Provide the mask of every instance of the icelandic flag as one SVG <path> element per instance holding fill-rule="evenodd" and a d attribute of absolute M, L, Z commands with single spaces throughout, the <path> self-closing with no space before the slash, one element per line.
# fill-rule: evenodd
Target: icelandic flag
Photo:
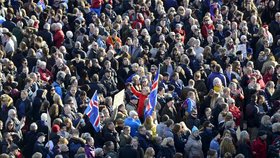
<path fill-rule="evenodd" d="M 98 98 L 97 91 L 95 91 L 95 92 L 87 107 L 84 112 L 85 115 L 87 115 L 90 121 L 90 122 L 96 131 L 97 132 L 99 132 L 101 128 L 100 123 L 99 107 L 98 102 Z"/>
<path fill-rule="evenodd" d="M 152 115 L 154 109 L 157 103 L 157 97 L 158 87 L 158 83 L 160 71 L 159 67 L 153 82 L 152 85 L 151 91 L 148 97 L 148 104 L 145 109 L 145 118 Z"/>

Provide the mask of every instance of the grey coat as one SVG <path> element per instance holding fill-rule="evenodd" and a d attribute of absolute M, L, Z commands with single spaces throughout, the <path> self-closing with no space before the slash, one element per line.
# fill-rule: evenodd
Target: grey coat
<path fill-rule="evenodd" d="M 192 135 L 190 135 L 186 144 L 185 145 L 185 149 L 184 147 L 186 158 L 200 157 L 202 158 L 204 157 L 202 149 L 202 144 L 201 140 L 196 140 L 194 136 Z"/>

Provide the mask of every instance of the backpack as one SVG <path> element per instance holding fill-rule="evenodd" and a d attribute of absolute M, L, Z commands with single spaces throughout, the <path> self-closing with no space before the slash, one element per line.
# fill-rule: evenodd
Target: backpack
<path fill-rule="evenodd" d="M 268 157 L 273 158 L 279 158 L 280 154 L 279 156 L 280 152 L 280 136 L 279 136 L 273 141 L 272 145 L 269 145 L 268 150 Z"/>
<path fill-rule="evenodd" d="M 71 142 L 69 146 L 69 153 L 70 157 L 73 156 L 74 158 L 74 156 L 77 152 L 80 147 L 81 147 L 83 146 L 79 143 L 77 143 Z"/>

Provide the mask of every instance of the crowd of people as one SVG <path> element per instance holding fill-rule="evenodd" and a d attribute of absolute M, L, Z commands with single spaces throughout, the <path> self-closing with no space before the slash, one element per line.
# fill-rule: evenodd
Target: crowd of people
<path fill-rule="evenodd" d="M 0 158 L 152 158 L 268 158 L 280 157 L 280 0 L 97 0 L 0 0 L 0 104 Z M 94 92 L 97 92 L 99 113 L 96 118 L 100 121 L 100 130 L 96 130 L 84 111 L 88 107 Z M 145 115 L 146 107 L 151 107 L 149 94 L 153 90 L 157 90 L 156 106 L 152 107 L 152 115 Z M 114 95 L 124 89 L 125 93 L 124 103 L 116 107 L 113 103 Z M 158 73 L 160 74 L 157 84 L 153 84 Z"/>

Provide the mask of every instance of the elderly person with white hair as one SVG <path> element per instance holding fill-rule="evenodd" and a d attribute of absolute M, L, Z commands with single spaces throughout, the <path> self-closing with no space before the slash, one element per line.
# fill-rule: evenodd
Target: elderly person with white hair
<path fill-rule="evenodd" d="M 53 39 L 54 39 L 54 43 L 57 48 L 58 48 L 63 44 L 64 40 L 64 36 L 65 36 L 62 30 L 62 24 L 60 23 L 56 23 L 54 26 L 55 33 Z"/>
<path fill-rule="evenodd" d="M 33 152 L 33 148 L 35 143 L 37 139 L 37 133 L 38 127 L 36 123 L 34 122 L 30 125 L 30 129 L 26 134 L 23 139 L 23 141 L 25 145 L 23 148 L 24 149 L 23 151 L 23 155 L 26 157 L 28 157 L 29 154 Z"/>
<path fill-rule="evenodd" d="M 131 129 L 131 135 L 132 137 L 136 136 L 136 131 L 137 133 L 138 128 L 141 124 L 140 120 L 138 116 L 138 113 L 135 111 L 133 110 L 129 112 L 129 117 L 127 117 L 124 121 L 124 123 L 125 125 L 130 127 Z"/>
<path fill-rule="evenodd" d="M 46 62 L 42 61 L 39 63 L 39 67 L 38 71 L 40 75 L 40 79 L 43 81 L 48 82 L 52 80 L 53 79 L 53 75 L 46 67 Z"/>
<path fill-rule="evenodd" d="M 24 116 L 21 120 L 21 121 L 18 120 L 17 113 L 15 109 L 10 109 L 8 112 L 8 117 L 6 121 L 5 126 L 7 126 L 8 122 L 12 121 L 13 122 L 15 126 L 15 130 L 18 131 L 19 131 L 23 128 L 25 124 L 25 120 L 26 120 Z"/>

